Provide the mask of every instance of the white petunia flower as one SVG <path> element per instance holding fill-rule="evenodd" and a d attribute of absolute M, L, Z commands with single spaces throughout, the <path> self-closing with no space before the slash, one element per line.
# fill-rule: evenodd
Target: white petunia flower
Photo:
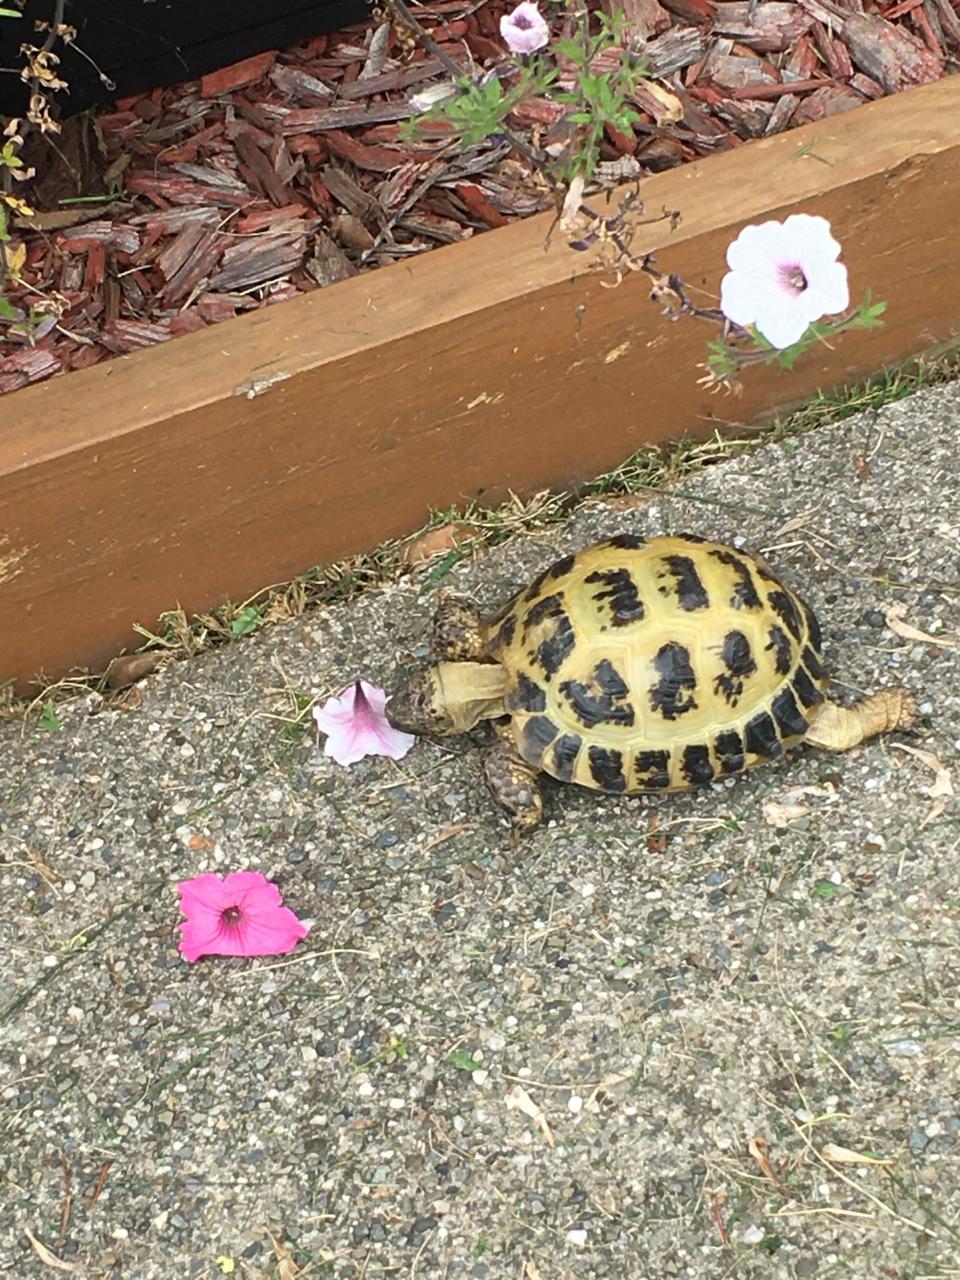
<path fill-rule="evenodd" d="M 787 348 L 799 340 L 811 323 L 825 316 L 843 312 L 849 305 L 847 269 L 838 259 L 842 248 L 831 234 L 829 221 L 819 216 L 795 213 L 782 222 L 772 221 L 746 227 L 727 249 L 727 262 L 730 269 L 721 282 L 721 309 L 728 319 L 741 326 L 752 325 L 777 349 Z"/>

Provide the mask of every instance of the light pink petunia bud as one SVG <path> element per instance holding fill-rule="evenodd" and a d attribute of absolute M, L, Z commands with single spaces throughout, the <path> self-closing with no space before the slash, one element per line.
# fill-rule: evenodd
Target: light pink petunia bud
<path fill-rule="evenodd" d="M 384 756 L 398 760 L 404 757 L 416 740 L 415 736 L 394 729 L 388 722 L 384 713 L 387 696 L 385 691 L 363 680 L 358 680 L 320 707 L 315 707 L 313 713 L 321 731 L 328 736 L 323 752 L 342 765 L 350 765 L 369 755 Z"/>
<path fill-rule="evenodd" d="M 824 316 L 843 312 L 849 305 L 848 269 L 838 261 L 842 246 L 831 235 L 829 222 L 822 217 L 795 213 L 782 222 L 772 221 L 745 227 L 727 249 L 728 272 L 721 281 L 721 310 L 728 319 L 741 326 L 753 325 L 764 338 L 780 350 L 799 341 L 810 324 Z"/>
<path fill-rule="evenodd" d="M 524 0 L 508 14 L 502 16 L 500 20 L 501 35 L 508 48 L 515 54 L 530 54 L 544 47 L 549 42 L 550 34 L 547 24 L 534 0 Z"/>
<path fill-rule="evenodd" d="M 213 873 L 199 875 L 178 885 L 181 911 L 186 918 L 179 926 L 182 934 L 178 950 L 191 965 L 203 956 L 264 956 L 287 954 L 308 934 L 308 929 L 289 908 L 283 905 L 279 889 L 260 872 L 245 871 L 230 874 L 224 879 Z"/>

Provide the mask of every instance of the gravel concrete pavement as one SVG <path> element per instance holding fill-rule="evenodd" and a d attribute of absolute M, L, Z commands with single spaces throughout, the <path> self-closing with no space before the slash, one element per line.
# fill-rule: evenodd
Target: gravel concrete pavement
<path fill-rule="evenodd" d="M 124 1280 L 327 1277 L 499 1280 L 766 1280 L 960 1277 L 960 813 L 954 796 L 960 747 L 960 387 L 947 386 L 712 468 L 634 510 L 589 502 L 564 523 L 461 563 L 444 584 L 494 604 L 556 556 L 616 530 L 686 530 L 756 548 L 815 605 L 841 696 L 901 681 L 916 692 L 924 716 L 918 734 L 875 741 L 841 757 L 807 750 L 730 783 L 671 798 L 615 798 L 549 785 L 546 825 L 517 849 L 483 789 L 477 734 L 343 769 L 325 757 L 297 710 L 361 674 L 387 687 L 426 640 L 432 596 L 416 577 L 159 672 L 119 706 L 92 696 L 59 707 L 60 730 L 0 728 L 0 1115 L 0 1272 L 26 1280 L 59 1273 Z M 263 870 L 313 931 L 290 957 L 183 962 L 177 951 L 175 882 L 203 871 Z M 897 635 L 884 620 L 895 604 L 927 640 Z"/>

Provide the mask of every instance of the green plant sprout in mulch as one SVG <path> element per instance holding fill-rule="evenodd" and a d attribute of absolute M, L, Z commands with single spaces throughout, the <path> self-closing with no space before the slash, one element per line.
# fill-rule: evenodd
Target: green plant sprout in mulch
<path fill-rule="evenodd" d="M 104 673 L 79 672 L 54 683 L 38 678 L 39 693 L 31 699 L 15 699 L 11 681 L 0 687 L 0 718 L 21 718 L 35 730 L 55 733 L 61 728 L 55 705 L 68 698 L 90 693 L 122 695 L 125 687 L 156 668 L 229 644 L 264 627 L 348 600 L 422 569 L 421 595 L 437 586 L 458 562 L 513 537 L 560 523 L 581 502 L 634 494 L 670 492 L 684 496 L 677 487 L 688 475 L 773 442 L 790 440 L 815 429 L 894 402 L 922 388 L 945 383 L 960 375 L 960 353 L 953 350 L 898 366 L 856 386 L 818 395 L 788 416 L 731 436 L 717 432 L 706 441 L 682 440 L 668 447 L 642 449 L 611 471 L 564 492 L 543 491 L 525 499 L 515 496 L 493 509 L 477 504 L 435 512 L 423 527 L 407 537 L 388 541 L 372 552 L 312 568 L 288 582 L 266 586 L 241 603 L 227 602 L 211 611 L 190 617 L 178 606 L 163 613 L 154 627 L 134 626 L 145 641 L 137 652 L 116 660 Z M 113 679 L 117 662 L 124 664 L 130 679 Z"/>
<path fill-rule="evenodd" d="M 664 304 L 666 314 L 705 320 L 721 332 L 708 346 L 701 382 L 712 389 L 737 390 L 741 372 L 758 363 L 790 370 L 807 351 L 846 332 L 879 327 L 886 304 L 867 297 L 852 309 L 847 269 L 839 260 L 842 250 L 825 217 L 803 213 L 744 227 L 725 252 L 728 269 L 720 284 L 719 308 L 696 305 L 679 275 L 662 269 L 649 251 L 634 248 L 649 223 L 668 221 L 672 230 L 682 218 L 682 210 L 665 210 L 650 218 L 637 189 L 620 197 L 615 211 L 600 213 L 585 202 L 585 193 L 596 174 L 605 135 L 630 135 L 641 118 L 632 105 L 641 89 L 673 110 L 682 109 L 678 97 L 647 78 L 648 62 L 622 14 L 591 10 L 585 0 L 568 0 L 560 33 L 556 36 L 534 0 L 523 0 L 500 19 L 503 58 L 485 72 L 465 73 L 423 27 L 404 0 L 388 0 L 388 8 L 450 78 L 411 97 L 410 105 L 422 115 L 406 128 L 411 139 L 425 122 L 442 125 L 462 150 L 492 138 L 504 139 L 545 180 L 554 198 L 560 229 L 572 249 L 593 254 L 593 268 L 614 275 L 618 284 L 628 272 L 643 272 L 653 281 L 651 300 Z M 519 137 L 509 124 L 519 107 L 533 102 L 554 115 L 554 142 L 545 145 Z"/>

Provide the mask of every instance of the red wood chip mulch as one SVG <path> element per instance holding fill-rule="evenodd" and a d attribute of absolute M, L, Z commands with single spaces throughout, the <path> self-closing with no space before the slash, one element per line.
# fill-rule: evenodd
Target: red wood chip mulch
<path fill-rule="evenodd" d="M 99 203 L 59 204 L 43 197 L 44 174 L 38 175 L 37 218 L 15 226 L 28 251 L 23 277 L 32 290 L 59 296 L 66 308 L 57 326 L 33 345 L 1 328 L 0 393 L 185 333 L 550 207 L 547 185 L 499 139 L 460 152 L 439 126 L 412 143 L 400 135 L 412 89 L 444 76 L 439 62 L 387 25 L 372 24 L 321 37 L 284 53 L 266 52 L 194 81 L 119 101 L 96 119 L 101 151 L 92 190 L 110 193 Z M 643 117 L 629 137 L 609 129 L 599 179 L 608 185 L 668 168 L 940 78 L 960 54 L 960 0 L 901 0 L 864 6 L 859 0 L 766 0 L 757 4 L 697 0 L 626 0 L 628 27 L 645 39 L 652 85 L 640 84 L 635 102 Z M 509 6 L 493 0 L 479 8 L 444 0 L 415 12 L 437 42 L 464 67 L 502 61 L 498 19 Z M 523 105 L 511 126 L 542 148 L 563 137 L 556 105 L 544 99 Z M 24 311 L 38 293 L 12 285 L 6 297 Z M 66 152 L 78 124 L 68 120 L 58 145 Z M 69 194 L 91 196 L 89 167 L 82 188 Z"/>

